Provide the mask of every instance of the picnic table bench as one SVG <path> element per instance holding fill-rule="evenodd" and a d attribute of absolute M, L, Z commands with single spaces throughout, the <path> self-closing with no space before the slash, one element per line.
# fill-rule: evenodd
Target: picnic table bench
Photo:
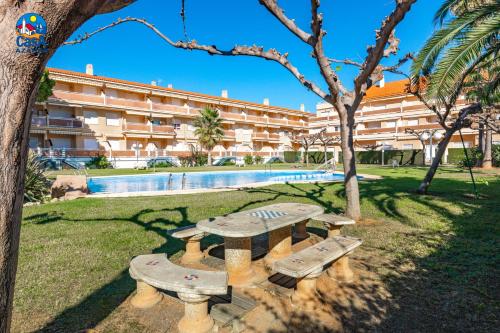
<path fill-rule="evenodd" d="M 306 303 L 314 297 L 316 290 L 316 282 L 318 277 L 322 274 L 324 267 L 332 262 L 341 260 L 345 257 L 362 243 L 360 239 L 350 237 L 338 236 L 333 236 L 293 254 L 283 259 L 273 262 L 273 270 L 298 279 L 296 289 L 292 297 L 292 303 L 302 304 Z M 340 272 L 337 276 L 345 276 L 349 272 L 342 272 L 345 270 L 350 270 L 348 266 L 343 265 L 333 267 Z"/>
<path fill-rule="evenodd" d="M 251 237 L 269 232 L 269 252 L 264 260 L 267 266 L 271 268 L 274 261 L 287 257 L 292 253 L 292 247 L 291 229 L 294 224 L 302 223 L 323 213 L 325 209 L 315 205 L 296 203 L 281 203 L 235 213 L 198 222 L 197 228 L 202 231 L 224 237 L 225 255 L 225 264 L 229 277 L 229 284 L 233 286 L 242 287 L 251 285 L 256 276 L 252 268 L 251 261 Z"/>
<path fill-rule="evenodd" d="M 184 302 L 185 308 L 184 317 L 179 321 L 178 328 L 180 333 L 205 333 L 210 331 L 214 325 L 214 321 L 208 313 L 208 300 L 211 295 L 225 295 L 227 291 L 227 273 L 220 271 L 208 271 L 183 267 L 170 262 L 166 254 L 139 255 L 131 261 L 129 271 L 131 277 L 137 281 L 137 291 L 131 300 L 132 305 L 139 308 L 148 308 L 160 302 L 163 296 L 156 289 L 168 290 L 177 292 L 179 298 Z"/>
<path fill-rule="evenodd" d="M 181 239 L 185 241 L 186 245 L 185 252 L 179 261 L 184 264 L 190 264 L 198 262 L 205 257 L 201 249 L 201 239 L 204 237 L 205 233 L 197 228 L 195 224 L 183 227 L 168 231 L 168 234 L 175 238 Z"/>
<path fill-rule="evenodd" d="M 340 235 L 340 229 L 345 225 L 350 225 L 355 224 L 355 221 L 347 217 L 330 213 L 331 214 L 322 214 L 314 217 L 314 220 L 318 221 L 323 222 L 328 231 L 328 237 L 331 237 Z"/>

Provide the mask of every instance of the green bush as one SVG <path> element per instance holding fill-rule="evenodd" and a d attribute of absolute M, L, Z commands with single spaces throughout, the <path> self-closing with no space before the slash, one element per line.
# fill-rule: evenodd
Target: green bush
<path fill-rule="evenodd" d="M 494 145 L 492 148 L 492 153 L 493 165 L 496 167 L 500 167 L 500 145 Z"/>
<path fill-rule="evenodd" d="M 91 169 L 104 169 L 111 168 L 112 166 L 105 155 L 96 155 L 98 156 L 92 158 L 89 162 L 86 163 L 86 167 L 90 168 Z"/>
<path fill-rule="evenodd" d="M 286 163 L 295 163 L 300 162 L 300 152 L 296 151 L 288 151 L 284 152 L 284 159 Z"/>
<path fill-rule="evenodd" d="M 233 160 L 227 160 L 221 165 L 224 166 L 232 166 L 236 165 L 235 161 Z"/>
<path fill-rule="evenodd" d="M 164 168 L 172 167 L 174 165 L 171 163 L 166 161 L 162 161 L 156 162 L 153 161 L 150 163 L 150 167 Z"/>
<path fill-rule="evenodd" d="M 262 164 L 264 159 L 263 158 L 262 156 L 255 156 L 255 164 Z"/>
<path fill-rule="evenodd" d="M 25 176 L 24 201 L 27 202 L 42 202 L 46 199 L 50 192 L 50 181 L 45 177 L 44 173 L 44 167 L 35 153 L 31 151 L 29 151 L 28 159 L 26 167 Z"/>
<path fill-rule="evenodd" d="M 245 155 L 244 158 L 244 163 L 247 165 L 252 165 L 253 163 L 253 157 L 250 155 Z"/>

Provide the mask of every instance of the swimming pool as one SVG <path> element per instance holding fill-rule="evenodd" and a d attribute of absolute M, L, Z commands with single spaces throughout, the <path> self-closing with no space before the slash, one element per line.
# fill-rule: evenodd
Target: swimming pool
<path fill-rule="evenodd" d="M 155 191 L 184 190 L 224 188 L 264 182 L 286 182 L 315 181 L 328 181 L 343 180 L 343 175 L 328 173 L 324 171 L 304 170 L 278 170 L 274 171 L 262 170 L 254 170 L 250 171 L 229 171 L 207 172 L 193 172 L 185 173 L 185 179 L 183 183 L 183 173 L 162 173 L 142 175 L 94 177 L 88 179 L 88 187 L 91 193 L 97 194 L 102 193 L 148 192 Z"/>

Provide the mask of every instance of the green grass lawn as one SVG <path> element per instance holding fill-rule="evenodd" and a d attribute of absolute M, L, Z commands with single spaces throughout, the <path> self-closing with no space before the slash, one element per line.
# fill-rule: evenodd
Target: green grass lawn
<path fill-rule="evenodd" d="M 356 258 L 378 277 L 391 296 L 383 305 L 384 310 L 376 327 L 368 327 L 372 331 L 492 331 L 499 328 L 500 218 L 500 178 L 496 172 L 478 174 L 481 200 L 471 199 L 472 185 L 467 171 L 449 168 L 440 170 L 431 188 L 431 195 L 417 196 L 413 192 L 426 170 L 422 168 L 390 168 L 362 167 L 359 172 L 382 175 L 383 180 L 360 183 L 364 221 L 346 229 L 347 234 L 361 237 L 364 242 Z M 301 202 L 321 205 L 331 212 L 342 213 L 344 204 L 342 184 L 286 184 L 238 191 L 189 195 L 128 198 L 86 199 L 25 207 L 21 232 L 21 246 L 15 296 L 13 332 L 76 332 L 93 327 L 106 319 L 135 288 L 134 281 L 128 276 L 128 263 L 134 255 L 155 252 L 165 252 L 174 257 L 182 255 L 183 243 L 167 236 L 166 230 L 190 224 L 202 219 L 278 202 Z M 353 314 L 349 325 L 359 329 L 366 321 L 366 313 Z M 203 240 L 205 246 L 222 240 L 212 236 Z"/>

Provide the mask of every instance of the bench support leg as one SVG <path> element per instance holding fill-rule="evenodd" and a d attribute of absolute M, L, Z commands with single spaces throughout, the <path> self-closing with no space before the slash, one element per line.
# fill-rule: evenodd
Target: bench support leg
<path fill-rule="evenodd" d="M 155 305 L 162 300 L 162 294 L 153 287 L 143 282 L 138 280 L 137 283 L 137 290 L 135 295 L 131 298 L 131 303 L 134 307 L 144 309 L 149 308 Z"/>
<path fill-rule="evenodd" d="M 293 236 L 297 239 L 301 240 L 305 239 L 309 237 L 309 234 L 307 233 L 306 226 L 309 221 L 310 220 L 308 220 L 295 224 L 294 228 L 294 232 Z"/>
<path fill-rule="evenodd" d="M 328 238 L 331 238 L 335 236 L 339 236 L 340 235 L 340 231 L 342 226 L 327 224 L 326 225 L 328 232 Z"/>
<path fill-rule="evenodd" d="M 214 322 L 208 312 L 208 301 L 210 296 L 194 294 L 178 293 L 179 298 L 185 303 L 185 310 L 184 315 L 178 323 L 178 327 L 179 333 L 207 333 L 213 328 Z"/>
<path fill-rule="evenodd" d="M 295 305 L 304 306 L 308 307 L 312 302 L 313 304 L 317 297 L 316 292 L 316 287 L 317 279 L 321 274 L 323 270 L 323 267 L 319 267 L 319 268 L 312 272 L 304 278 L 298 279 L 296 288 L 292 296 L 292 304 Z"/>
<path fill-rule="evenodd" d="M 186 250 L 184 254 L 181 258 L 181 263 L 186 264 L 196 263 L 200 261 L 204 256 L 201 250 L 201 240 L 203 237 L 203 235 L 196 235 L 194 236 L 185 238 L 186 246 Z"/>
<path fill-rule="evenodd" d="M 288 256 L 292 254 L 292 245 L 291 230 L 291 226 L 287 226 L 282 228 L 274 230 L 269 232 L 269 252 L 264 259 L 265 267 L 271 268 L 274 261 L 281 259 Z"/>
<path fill-rule="evenodd" d="M 228 275 L 228 284 L 237 287 L 244 287 L 250 285 L 255 274 L 251 266 L 251 262 L 252 258 L 251 253 L 251 238 L 232 238 L 226 237 L 224 241 L 225 251 L 225 264 Z"/>
<path fill-rule="evenodd" d="M 354 274 L 350 267 L 349 262 L 348 254 L 347 254 L 335 261 L 332 265 L 327 271 L 328 276 L 338 281 L 343 282 L 351 282 L 354 278 Z"/>

